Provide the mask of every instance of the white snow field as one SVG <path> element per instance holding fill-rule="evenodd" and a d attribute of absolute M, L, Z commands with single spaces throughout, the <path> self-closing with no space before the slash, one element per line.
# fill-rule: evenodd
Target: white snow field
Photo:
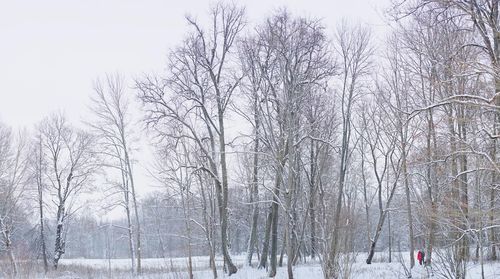
<path fill-rule="evenodd" d="M 105 259 L 62 259 L 60 270 L 66 270 L 56 274 L 52 274 L 42 278 L 132 278 L 129 273 L 130 260 L 124 259 L 113 259 L 109 261 Z M 407 278 L 403 265 L 395 258 L 392 263 L 381 262 L 388 257 L 382 253 L 376 254 L 374 262 L 369 266 L 364 262 L 367 254 L 361 253 L 356 256 L 356 261 L 353 265 L 350 278 L 361 279 Z M 178 279 L 189 278 L 187 272 L 187 258 L 169 258 L 165 259 L 153 258 L 143 259 L 144 274 L 138 278 L 149 279 L 163 278 L 168 279 Z M 261 279 L 268 278 L 266 270 L 243 266 L 245 255 L 237 255 L 232 258 L 239 268 L 238 272 L 230 277 L 223 274 L 221 266 L 218 270 L 218 278 L 245 279 Z M 294 267 L 294 278 L 305 279 L 324 278 L 319 261 L 309 261 L 306 263 L 302 263 Z M 212 273 L 208 265 L 208 257 L 193 257 L 194 278 L 213 278 Z M 417 264 L 412 271 L 412 278 L 450 278 L 439 269 L 437 262 L 433 271 Z M 500 262 L 484 262 L 484 278 L 491 279 L 500 279 Z M 467 278 L 473 279 L 481 278 L 481 267 L 479 263 L 471 262 L 467 264 Z M 285 264 L 279 268 L 276 278 L 288 278 Z M 217 265 L 222 266 L 222 259 L 217 257 Z M 110 265 L 112 273 L 108 273 Z M 78 274 L 72 270 L 79 270 Z"/>
<path fill-rule="evenodd" d="M 40 269 L 42 265 L 25 262 L 21 276 L 15 278 L 26 279 L 56 279 L 84 279 L 88 278 L 97 279 L 113 278 L 120 279 L 180 279 L 189 278 L 187 271 L 187 258 L 147 258 L 142 261 L 143 271 L 142 275 L 133 277 L 130 272 L 130 259 L 62 259 L 58 271 L 51 271 L 45 275 Z M 360 279 L 408 278 L 404 267 L 393 253 L 393 263 L 388 263 L 386 253 L 376 253 L 373 264 L 369 265 L 365 264 L 366 253 L 360 253 L 356 256 L 356 260 L 352 265 L 349 278 Z M 266 270 L 244 266 L 245 255 L 234 255 L 233 260 L 239 269 L 237 273 L 229 277 L 222 272 L 222 258 L 217 258 L 216 263 L 218 267 L 218 278 L 245 279 L 260 279 L 269 278 Z M 293 271 L 295 279 L 308 279 L 323 278 L 320 262 L 309 260 L 305 263 L 301 263 L 294 267 Z M 441 269 L 442 264 L 434 260 L 434 271 L 417 264 L 412 271 L 412 279 L 435 278 L 452 278 Z M 214 278 L 208 264 L 208 257 L 193 257 L 193 274 L 195 279 Z M 500 279 L 500 262 L 484 262 L 484 279 Z M 467 279 L 482 279 L 480 263 L 470 261 L 467 265 Z M 287 279 L 286 258 L 283 267 L 279 267 L 275 278 L 282 279 Z M 11 279 L 1 271 L 4 263 L 0 262 L 0 278 Z M 405 265 L 408 266 L 408 260 L 405 259 Z M 258 259 L 254 259 L 255 265 Z M 404 252 L 404 256 L 409 255 Z"/>

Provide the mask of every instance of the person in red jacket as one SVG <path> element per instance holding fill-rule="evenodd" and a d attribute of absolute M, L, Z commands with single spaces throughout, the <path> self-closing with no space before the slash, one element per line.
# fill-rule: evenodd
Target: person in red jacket
<path fill-rule="evenodd" d="M 422 251 L 420 249 L 417 254 L 417 258 L 419 262 L 420 265 L 422 265 L 424 256 Z"/>

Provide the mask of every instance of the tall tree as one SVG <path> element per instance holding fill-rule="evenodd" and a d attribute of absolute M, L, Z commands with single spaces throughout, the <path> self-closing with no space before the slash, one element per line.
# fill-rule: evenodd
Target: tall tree
<path fill-rule="evenodd" d="M 259 106 L 261 91 L 266 89 L 258 64 L 259 46 L 257 41 L 251 37 L 242 41 L 239 48 L 241 65 L 243 72 L 246 73 L 245 78 L 240 87 L 252 105 L 248 109 L 251 113 L 242 112 L 247 120 L 251 123 L 253 129 L 252 168 L 252 175 L 250 189 L 250 203 L 252 207 L 252 217 L 251 229 L 247 247 L 247 265 L 252 266 L 252 258 L 257 242 L 257 234 L 259 215 L 259 160 L 261 129 Z"/>
<path fill-rule="evenodd" d="M 225 123 L 231 98 L 241 79 L 232 69 L 232 50 L 235 42 L 244 25 L 244 9 L 231 5 L 216 4 L 211 10 L 210 16 L 212 24 L 207 31 L 193 18 L 187 16 L 187 20 L 193 32 L 186 39 L 183 44 L 171 53 L 169 66 L 171 75 L 165 79 L 154 79 L 148 78 L 144 81 L 138 81 L 137 86 L 140 92 L 140 98 L 145 105 L 149 115 L 146 121 L 158 128 L 165 121 L 174 121 L 178 131 L 163 131 L 155 129 L 164 135 L 174 137 L 186 137 L 195 142 L 202 153 L 208 160 L 208 165 L 199 166 L 213 178 L 216 188 L 220 222 L 222 254 L 229 274 L 237 273 L 237 268 L 233 263 L 229 252 L 228 227 L 228 198 L 229 184 L 227 162 L 227 140 Z M 181 134 L 175 133 L 182 130 Z"/>
<path fill-rule="evenodd" d="M 134 182 L 132 152 L 131 142 L 133 141 L 133 126 L 129 105 L 129 100 L 127 96 L 124 81 L 119 75 L 108 75 L 104 82 L 97 80 L 94 87 L 95 94 L 92 98 L 92 109 L 97 120 L 88 123 L 92 128 L 98 137 L 98 143 L 103 149 L 99 151 L 106 157 L 110 158 L 104 166 L 118 171 L 119 182 L 115 184 L 118 191 L 113 191 L 122 195 L 120 204 L 125 210 L 127 221 L 127 227 L 129 242 L 130 255 L 132 263 L 132 272 L 141 273 L 141 229 L 139 212 L 137 199 L 136 186 Z M 137 254 L 137 267 L 134 263 Z M 132 222 L 132 216 L 134 216 L 134 225 Z"/>
<path fill-rule="evenodd" d="M 36 154 L 36 156 L 32 157 L 30 164 L 32 173 L 36 186 L 36 197 L 38 205 L 39 219 L 39 224 L 40 240 L 40 246 L 44 268 L 44 271 L 47 272 L 49 268 L 48 264 L 47 247 L 47 243 L 45 229 L 45 213 L 44 193 L 47 191 L 44 177 L 47 166 L 46 159 L 44 152 L 42 138 L 42 136 L 39 132 L 32 146 L 32 154 Z"/>
<path fill-rule="evenodd" d="M 261 90 L 261 98 L 258 111 L 262 113 L 262 140 L 266 149 L 270 151 L 274 166 L 274 185 L 272 190 L 271 221 L 271 243 L 269 276 L 273 278 L 276 274 L 277 263 L 279 208 L 281 204 L 285 212 L 285 245 L 288 258 L 287 265 L 288 278 L 293 278 L 293 272 L 292 267 L 296 260 L 299 246 L 297 242 L 297 219 L 296 208 L 299 183 L 299 167 L 300 157 L 299 146 L 303 141 L 305 133 L 301 126 L 301 122 L 305 113 L 303 109 L 308 95 L 315 91 L 318 87 L 322 88 L 326 81 L 333 73 L 333 65 L 323 27 L 319 22 L 300 17 L 294 17 L 286 11 L 280 11 L 267 20 L 266 24 L 257 29 L 257 43 L 260 53 L 256 54 L 258 70 L 262 77 L 266 90 Z"/>
<path fill-rule="evenodd" d="M 371 56 L 373 52 L 371 45 L 371 34 L 369 30 L 360 26 L 354 27 L 349 27 L 345 23 L 338 28 L 337 32 L 335 49 L 340 61 L 340 95 L 342 122 L 342 132 L 340 150 L 340 158 L 339 181 L 335 203 L 332 232 L 329 245 L 325 255 L 324 274 L 326 278 L 338 278 L 338 264 L 341 214 L 343 201 L 344 191 L 351 150 L 351 133 L 352 109 L 356 99 L 362 91 L 363 78 L 369 73 L 371 65 Z"/>

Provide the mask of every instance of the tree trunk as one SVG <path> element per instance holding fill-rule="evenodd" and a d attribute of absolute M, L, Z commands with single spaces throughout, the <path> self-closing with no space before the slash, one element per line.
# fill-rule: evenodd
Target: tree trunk
<path fill-rule="evenodd" d="M 265 233 L 262 251 L 260 261 L 258 268 L 267 268 L 267 262 L 269 251 L 270 236 L 271 232 L 272 220 L 273 216 L 272 215 L 272 206 L 271 204 L 266 220 Z"/>
<path fill-rule="evenodd" d="M 367 264 L 371 264 L 374 255 L 377 242 L 380 236 L 385 219 L 387 215 L 387 211 L 383 209 L 380 213 L 379 218 L 377 225 L 376 230 L 370 245 L 370 249 L 366 261 Z M 389 207 L 392 196 L 391 196 L 386 205 L 386 209 L 387 208 Z"/>
<path fill-rule="evenodd" d="M 338 245 L 340 234 L 340 221 L 342 205 L 342 198 L 344 194 L 344 187 L 347 169 L 347 163 L 349 143 L 350 133 L 350 116 L 346 115 L 344 122 L 344 127 L 342 140 L 341 155 L 339 186 L 337 195 L 336 206 L 334 215 L 333 230 L 328 255 L 326 261 L 325 274 L 327 279 L 336 278 L 338 277 L 336 273 L 336 268 L 338 257 Z"/>
<path fill-rule="evenodd" d="M 129 178 L 128 171 L 125 170 L 126 166 L 124 166 L 122 160 L 120 160 L 120 165 L 122 184 L 122 189 L 124 201 L 124 205 L 127 221 L 127 227 L 129 246 L 129 250 L 131 262 L 131 271 L 134 275 L 136 272 L 136 254 L 134 242 L 134 233 L 131 216 L 130 207 L 130 194 L 128 184 Z M 117 154 L 120 154 L 119 147 L 115 146 Z"/>
<path fill-rule="evenodd" d="M 36 174 L 38 197 L 39 216 L 40 234 L 40 242 L 42 253 L 42 257 L 44 268 L 44 272 L 47 273 L 49 268 L 47 254 L 46 242 L 45 237 L 44 212 L 43 214 L 43 194 L 42 169 L 43 159 L 42 140 L 41 135 L 39 135 L 38 144 L 38 153 L 37 151 L 38 160 L 36 168 Z"/>
<path fill-rule="evenodd" d="M 462 223 L 461 228 L 464 231 L 468 229 L 467 225 L 469 217 L 468 210 L 468 177 L 467 173 L 468 169 L 467 155 L 465 153 L 460 155 L 460 205 L 464 220 Z M 464 106 L 461 106 L 457 109 L 459 110 L 458 119 L 459 134 L 461 139 L 460 144 L 461 150 L 465 150 L 466 146 L 467 135 L 466 128 L 465 110 Z M 467 260 L 469 257 L 469 245 L 467 236 L 462 237 L 460 251 L 462 259 Z"/>
<path fill-rule="evenodd" d="M 293 266 L 295 259 L 295 254 L 294 250 L 295 250 L 293 238 L 292 233 L 293 235 L 293 230 L 291 225 L 288 225 L 286 229 L 287 238 L 286 240 L 287 260 L 287 269 L 288 279 L 293 279 Z"/>
<path fill-rule="evenodd" d="M 137 261 L 137 273 L 140 274 L 142 270 L 141 261 L 141 230 L 139 214 L 138 209 L 137 198 L 135 189 L 135 185 L 133 175 L 132 168 L 126 145 L 124 137 L 122 137 L 123 144 L 125 149 L 124 151 L 125 161 L 130 182 L 130 186 L 134 211 L 136 227 L 137 231 L 136 232 L 136 239 Z"/>
<path fill-rule="evenodd" d="M 500 69 L 498 63 L 499 63 L 498 59 L 500 58 L 500 32 L 498 32 L 498 29 L 494 29 L 493 43 L 494 47 L 495 60 L 493 60 L 493 65 L 495 76 L 494 75 L 495 88 L 495 99 L 494 101 L 497 108 L 500 107 L 500 95 L 496 95 L 500 93 Z M 492 172 L 492 187 L 490 199 L 491 206 L 490 221 L 493 225 L 494 221 L 494 209 L 493 209 L 496 197 L 496 187 L 499 187 L 497 170 L 494 169 Z M 495 236 L 496 229 L 492 227 L 490 231 L 490 242 L 492 243 L 491 250 L 491 256 L 492 260 L 497 260 L 496 245 L 496 234 Z M 495 135 L 500 134 L 500 111 L 498 108 L 494 114 L 494 127 L 493 131 Z M 494 18 L 494 22 L 498 28 L 498 23 L 499 5 L 498 1 L 493 1 L 491 9 L 493 14 L 492 13 L 492 18 Z M 496 166 L 498 165 L 497 158 L 497 144 L 498 138 L 492 138 L 493 145 L 491 158 Z"/>
<path fill-rule="evenodd" d="M 191 218 L 191 212 L 189 202 L 189 188 L 182 190 L 181 195 L 183 209 L 184 213 L 186 230 L 187 234 L 187 247 L 188 259 L 188 275 L 189 279 L 193 279 L 193 269 L 192 254 L 191 233 L 191 224 L 190 226 Z M 184 196 L 183 191 L 187 191 L 186 192 Z M 185 175 L 188 176 L 188 174 Z"/>
<path fill-rule="evenodd" d="M 450 153 L 452 154 L 450 168 L 451 166 L 451 176 L 454 178 L 452 182 L 451 189 L 450 211 L 451 215 L 451 220 L 455 228 L 461 228 L 460 215 L 460 185 L 458 181 L 458 166 L 456 152 L 457 154 L 457 142 L 453 116 L 453 107 L 451 107 L 447 113 L 449 134 L 450 134 Z M 456 243 L 453 256 L 457 266 L 455 273 L 456 278 L 463 278 L 465 275 L 465 271 L 460 268 L 464 265 L 462 264 L 464 260 L 460 248 L 462 243 Z M 461 235 L 459 231 L 456 229 L 452 233 L 452 240 L 458 240 Z"/>
<path fill-rule="evenodd" d="M 388 230 L 388 251 L 389 249 L 388 258 L 388 262 L 391 263 L 392 263 L 392 234 L 391 225 L 390 212 L 387 212 Z"/>
<path fill-rule="evenodd" d="M 283 170 L 283 167 L 281 163 L 281 158 L 277 158 L 279 159 L 277 165 L 276 172 L 275 185 L 273 195 L 272 213 L 271 236 L 271 243 L 270 262 L 270 266 L 269 277 L 275 277 L 277 269 L 278 235 L 278 226 L 279 214 L 278 216 L 279 204 L 278 206 L 279 201 L 281 178 Z"/>
<path fill-rule="evenodd" d="M 57 270 L 58 266 L 58 263 L 60 259 L 65 252 L 65 248 L 64 231 L 63 233 L 65 218 L 65 212 L 64 205 L 62 204 L 58 207 L 57 218 L 56 231 L 55 246 L 53 264 L 54 269 Z"/>
<path fill-rule="evenodd" d="M 283 260 L 285 252 L 286 249 L 288 244 L 287 243 L 288 237 L 287 233 L 287 229 L 286 227 L 283 233 L 282 244 L 280 252 L 280 258 L 279 256 L 278 266 L 281 267 L 283 266 Z"/>
<path fill-rule="evenodd" d="M 127 220 L 127 227 L 129 244 L 129 248 L 131 259 L 131 269 L 132 273 L 136 273 L 136 263 L 134 241 L 134 236 L 132 223 L 131 218 L 130 209 L 128 205 L 128 198 L 126 198 L 126 202 L 127 204 L 125 208 L 126 212 Z"/>
<path fill-rule="evenodd" d="M 213 236 L 213 232 L 212 228 L 214 224 L 208 220 L 212 220 L 211 219 L 208 212 L 207 199 L 204 184 L 202 177 L 198 176 L 198 181 L 199 179 L 201 193 L 202 203 L 202 207 L 203 219 L 206 229 L 205 234 L 209 248 L 209 265 L 212 270 L 212 274 L 214 279 L 218 277 L 217 273 L 217 269 L 215 263 L 215 246 Z"/>
<path fill-rule="evenodd" d="M 43 208 L 43 195 L 42 190 L 39 186 L 38 189 L 38 197 L 39 215 L 40 235 L 40 242 L 42 253 L 42 257 L 44 268 L 45 273 L 48 272 L 48 265 L 47 252 L 45 236 L 45 230 Z"/>
<path fill-rule="evenodd" d="M 287 273 L 289 279 L 293 279 L 293 266 L 295 259 L 295 239 L 294 235 L 295 229 L 295 220 L 296 216 L 295 211 L 295 198 L 298 179 L 296 174 L 299 170 L 297 164 L 300 161 L 295 142 L 296 140 L 293 131 L 295 131 L 298 122 L 295 118 L 296 115 L 292 109 L 290 113 L 289 120 L 290 121 L 288 131 L 289 154 L 288 169 L 288 176 L 286 196 L 286 206 L 287 210 L 286 215 L 286 228 L 285 226 L 286 242 L 285 240 L 287 255 Z"/>
<path fill-rule="evenodd" d="M 4 223 L 3 218 L 0 217 L 0 229 L 2 233 L 3 239 L 4 239 L 5 251 L 7 251 L 8 256 L 12 269 L 13 278 L 16 278 L 18 273 L 18 269 L 16 260 L 13 249 L 12 248 L 12 244 L 10 234 L 10 230 L 8 229 L 6 224 Z"/>
<path fill-rule="evenodd" d="M 216 89 L 217 93 L 218 114 L 219 130 L 219 142 L 220 160 L 222 180 L 221 191 L 222 189 L 222 196 L 220 201 L 222 202 L 219 206 L 219 212 L 221 220 L 221 243 L 224 260 L 227 265 L 228 269 L 228 274 L 229 276 L 237 272 L 237 267 L 233 263 L 229 252 L 228 233 L 227 235 L 228 227 L 228 218 L 227 214 L 228 200 L 228 179 L 226 159 L 225 129 L 224 126 L 224 113 L 222 108 L 221 99 L 220 93 Z"/>
<path fill-rule="evenodd" d="M 40 224 L 40 240 L 42 256 L 43 263 L 45 272 L 48 272 L 48 265 L 47 252 L 45 236 L 43 211 L 43 201 L 39 199 Z"/>
<path fill-rule="evenodd" d="M 316 252 L 316 223 L 315 208 L 315 204 L 316 182 L 315 184 L 316 174 L 315 163 L 314 142 L 311 138 L 310 149 L 310 176 L 309 199 L 309 213 L 310 221 L 311 235 L 310 239 L 311 245 L 311 258 L 315 260 Z"/>
<path fill-rule="evenodd" d="M 490 226 L 492 226 L 490 230 L 489 236 L 490 248 L 490 256 L 491 260 L 495 261 L 497 260 L 496 245 L 496 234 L 495 236 L 496 231 L 494 227 L 495 223 L 495 207 L 496 191 L 495 186 L 492 186 L 490 190 L 490 209 L 489 216 Z M 493 183 L 495 183 L 497 177 L 493 177 L 495 178 L 492 178 Z M 492 176 L 496 176 L 495 170 L 494 172 L 493 170 Z"/>
<path fill-rule="evenodd" d="M 377 171 L 374 172 L 376 177 L 378 185 L 378 189 L 377 196 L 378 194 L 379 213 L 379 217 L 376 229 L 375 234 L 371 241 L 370 248 L 366 262 L 367 264 L 371 264 L 375 252 L 376 244 L 379 238 L 386 218 L 389 213 L 387 209 L 389 208 L 395 193 L 397 186 L 398 179 L 399 175 L 397 175 L 391 187 L 389 187 L 389 177 L 387 177 L 387 191 L 388 195 L 385 207 L 385 211 L 382 201 L 382 194 L 383 178 L 382 180 L 383 174 L 379 175 Z M 375 157 L 373 152 L 372 152 L 374 160 L 374 166 L 375 170 L 377 166 Z M 389 229 L 389 240 L 391 236 L 390 233 L 390 226 Z"/>
<path fill-rule="evenodd" d="M 361 153 L 361 173 L 363 184 L 363 199 L 365 207 L 366 225 L 367 249 L 369 252 L 371 249 L 371 239 L 370 235 L 371 227 L 371 221 L 370 214 L 369 210 L 370 210 L 368 202 L 367 183 L 367 181 L 365 173 L 365 165 L 364 167 L 365 161 L 365 157 L 363 153 L 362 155 Z M 360 140 L 362 141 L 365 139 L 361 138 Z M 364 151 L 365 150 L 362 150 L 362 154 Z"/>
<path fill-rule="evenodd" d="M 404 140 L 403 135 L 401 135 L 402 139 L 402 168 L 404 183 L 405 192 L 407 207 L 407 212 L 409 231 L 409 240 L 410 268 L 413 268 L 415 264 L 414 251 L 414 241 L 413 220 L 412 209 L 411 205 L 410 192 L 409 180 L 407 166 L 406 142 Z"/>
<path fill-rule="evenodd" d="M 426 251 L 425 258 L 425 263 L 430 266 L 432 262 L 432 255 L 435 239 L 437 210 L 437 205 L 435 199 L 437 188 L 437 174 L 435 158 L 435 153 L 437 149 L 436 142 L 436 135 L 434 127 L 433 116 L 433 112 L 430 108 L 428 118 L 427 148 L 427 158 L 428 164 L 427 171 L 428 189 L 427 193 L 431 209 L 430 216 L 428 216 L 428 235 Z"/>
<path fill-rule="evenodd" d="M 251 191 L 251 199 L 250 201 L 252 205 L 252 222 L 249 240 L 247 250 L 247 257 L 246 261 L 248 266 L 252 266 L 252 258 L 253 254 L 257 241 L 257 230 L 259 210 L 258 201 L 258 163 L 259 141 L 259 117 L 257 113 L 257 105 L 255 102 L 254 106 L 255 112 L 254 116 L 255 126 L 255 130 L 253 162 L 253 167 Z"/>
<path fill-rule="evenodd" d="M 495 224 L 495 207 L 496 203 L 497 195 L 496 187 L 498 187 L 498 175 L 496 170 L 492 170 L 491 175 L 490 205 L 489 220 L 491 228 L 489 233 L 490 251 L 490 257 L 493 261 L 497 260 L 496 243 L 496 230 L 494 226 Z M 492 161 L 495 163 L 497 162 L 497 139 L 492 139 L 492 146 L 490 156 Z M 500 113 L 496 112 L 494 117 L 495 121 L 493 130 L 496 134 L 500 134 Z M 500 76 L 494 80 L 496 80 L 496 92 L 500 92 Z M 500 98 L 497 97 L 496 101 L 496 105 L 500 107 Z"/>

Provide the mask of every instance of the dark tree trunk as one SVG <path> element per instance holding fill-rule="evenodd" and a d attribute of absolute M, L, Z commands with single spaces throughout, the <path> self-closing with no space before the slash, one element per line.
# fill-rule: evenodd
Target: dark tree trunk
<path fill-rule="evenodd" d="M 315 260 L 316 254 L 316 227 L 315 204 L 316 182 L 315 184 L 316 174 L 315 161 L 314 142 L 311 138 L 310 151 L 310 176 L 309 199 L 309 211 L 311 235 L 310 239 L 311 245 L 311 258 Z"/>
<path fill-rule="evenodd" d="M 266 220 L 265 233 L 262 251 L 260 261 L 258 268 L 267 268 L 267 262 L 269 251 L 270 238 L 272 222 L 273 215 L 272 214 L 272 206 L 271 204 Z"/>
<path fill-rule="evenodd" d="M 269 277 L 275 277 L 277 269 L 278 237 L 279 204 L 279 200 L 278 200 L 280 193 L 281 176 L 283 171 L 283 167 L 281 164 L 281 160 L 278 160 L 276 172 L 275 184 L 273 196 L 272 213 L 271 236 L 270 266 Z"/>
<path fill-rule="evenodd" d="M 252 205 L 252 222 L 250 235 L 248 243 L 247 252 L 247 263 L 250 267 L 252 264 L 252 258 L 253 254 L 257 241 L 257 231 L 259 210 L 258 201 L 258 163 L 259 141 L 259 117 L 257 111 L 257 98 L 255 98 L 254 108 L 255 110 L 254 118 L 255 124 L 255 132 L 254 145 L 252 182 L 251 189 L 251 198 L 250 202 Z"/>

